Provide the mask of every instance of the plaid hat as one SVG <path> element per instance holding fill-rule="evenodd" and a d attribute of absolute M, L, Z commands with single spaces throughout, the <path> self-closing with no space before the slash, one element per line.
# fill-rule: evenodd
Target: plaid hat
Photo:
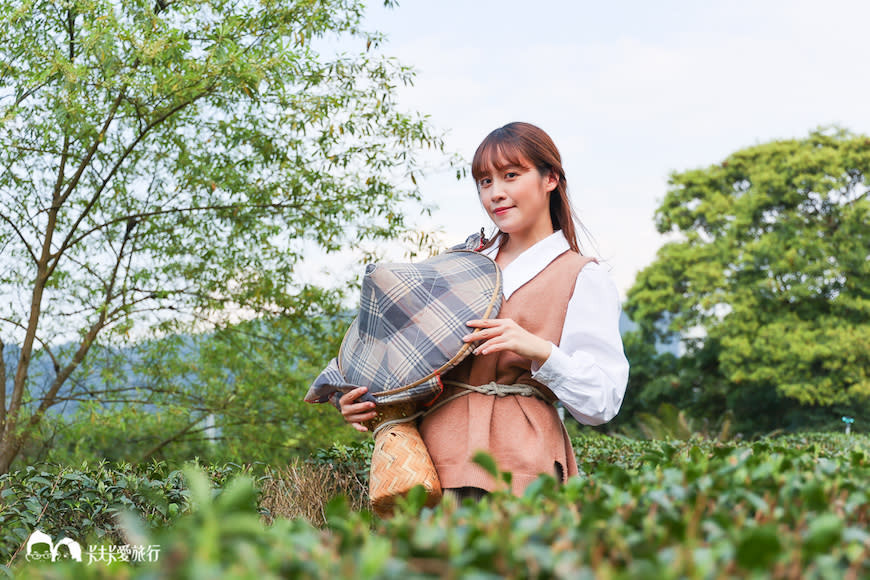
<path fill-rule="evenodd" d="M 502 302 L 502 273 L 491 257 L 464 249 L 449 251 L 418 263 L 389 263 L 367 266 L 362 285 L 359 315 L 351 324 L 344 338 L 338 355 L 316 379 L 305 397 L 306 402 L 336 402 L 342 394 L 359 386 L 367 386 L 369 390 L 360 400 L 374 401 L 381 405 L 404 403 L 430 403 L 443 389 L 439 376 L 463 360 L 474 348 L 461 339 L 471 330 L 465 323 L 473 319 L 487 319 L 497 316 Z"/>

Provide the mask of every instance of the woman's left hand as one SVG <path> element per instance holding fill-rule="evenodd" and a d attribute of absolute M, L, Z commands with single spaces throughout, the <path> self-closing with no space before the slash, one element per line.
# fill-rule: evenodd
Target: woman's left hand
<path fill-rule="evenodd" d="M 531 359 L 541 365 L 549 358 L 552 347 L 551 343 L 531 333 L 523 328 L 513 320 L 508 318 L 498 318 L 500 319 L 474 320 L 466 322 L 467 326 L 480 330 L 462 338 L 466 342 L 480 342 L 479 346 L 474 350 L 474 355 L 483 355 L 503 351 L 511 351 L 523 357 Z"/>

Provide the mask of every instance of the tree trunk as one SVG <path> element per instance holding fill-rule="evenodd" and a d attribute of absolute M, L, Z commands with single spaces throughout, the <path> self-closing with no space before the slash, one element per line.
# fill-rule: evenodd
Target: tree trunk
<path fill-rule="evenodd" d="M 18 455 L 24 442 L 22 438 L 14 435 L 11 429 L 7 429 L 7 433 L 3 433 L 2 440 L 0 440 L 0 475 L 8 473 L 12 463 Z M 10 420 L 7 425 L 13 424 Z"/>

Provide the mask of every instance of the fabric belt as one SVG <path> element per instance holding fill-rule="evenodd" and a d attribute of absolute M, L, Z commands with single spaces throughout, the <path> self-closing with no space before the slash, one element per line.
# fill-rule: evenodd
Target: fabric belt
<path fill-rule="evenodd" d="M 442 382 L 446 386 L 458 387 L 459 391 L 429 408 L 405 417 L 384 421 L 374 428 L 373 436 L 377 435 L 380 431 L 392 425 L 415 420 L 420 417 L 425 416 L 439 408 L 447 403 L 473 392 L 493 396 L 502 397 L 513 395 L 529 397 L 534 396 L 548 403 L 554 402 L 535 386 L 523 384 L 514 384 L 508 385 L 491 382 L 477 386 L 470 385 L 456 381 L 447 380 Z"/>
<path fill-rule="evenodd" d="M 446 380 L 443 384 L 460 388 L 466 391 L 459 394 L 460 396 L 472 391 L 487 395 L 492 395 L 502 397 L 510 395 L 529 396 L 534 396 L 549 402 L 547 398 L 540 389 L 534 386 L 525 384 L 515 384 L 507 385 L 490 382 L 483 385 L 475 386 L 470 385 L 456 381 Z"/>

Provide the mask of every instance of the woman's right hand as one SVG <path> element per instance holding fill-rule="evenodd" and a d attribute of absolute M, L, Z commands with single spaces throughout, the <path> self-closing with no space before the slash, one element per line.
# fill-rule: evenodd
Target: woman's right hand
<path fill-rule="evenodd" d="M 374 409 L 376 405 L 374 402 L 356 402 L 358 398 L 367 392 L 367 387 L 359 387 L 346 393 L 340 397 L 339 402 L 342 414 L 345 420 L 351 424 L 357 431 L 364 432 L 369 431 L 361 422 L 366 421 L 373 419 L 377 413 Z"/>

